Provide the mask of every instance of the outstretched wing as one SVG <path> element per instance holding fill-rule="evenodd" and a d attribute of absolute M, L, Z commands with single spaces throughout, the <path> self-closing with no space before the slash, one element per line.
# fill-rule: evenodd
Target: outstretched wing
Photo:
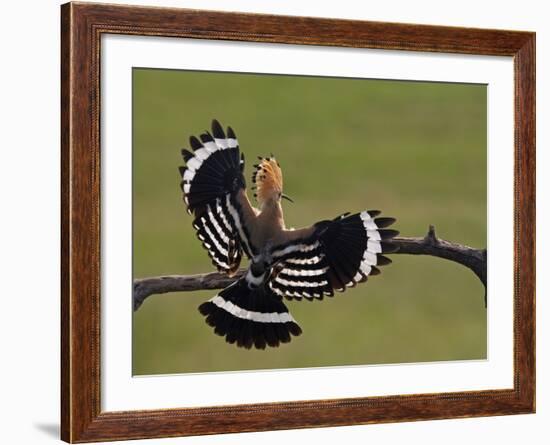
<path fill-rule="evenodd" d="M 198 138 L 191 136 L 190 143 L 193 152 L 183 149 L 181 153 L 187 165 L 180 168 L 183 197 L 189 213 L 194 215 L 193 225 L 201 242 L 219 271 L 231 274 L 238 269 L 243 251 L 250 257 L 252 253 L 247 227 L 255 213 L 245 193 L 246 184 L 243 173 L 244 167 L 244 155 L 240 154 L 237 138 L 231 127 L 227 128 L 227 136 L 218 121 L 214 120 L 212 124 L 212 134 L 205 132 Z"/>
<path fill-rule="evenodd" d="M 380 211 L 365 211 L 352 215 L 343 215 L 331 221 L 324 221 L 317 223 L 311 228 L 299 231 L 298 236 L 292 236 L 292 230 L 287 233 L 292 240 L 272 248 L 272 257 L 276 264 L 271 278 L 268 284 L 276 295 L 290 299 L 322 299 L 324 295 L 333 296 L 334 290 L 343 291 L 348 287 L 353 287 L 358 283 L 366 281 L 368 276 L 381 273 L 378 267 L 392 262 L 382 254 L 397 251 L 396 246 L 387 241 L 397 235 L 398 231 L 385 228 L 396 222 L 394 218 L 378 217 Z"/>

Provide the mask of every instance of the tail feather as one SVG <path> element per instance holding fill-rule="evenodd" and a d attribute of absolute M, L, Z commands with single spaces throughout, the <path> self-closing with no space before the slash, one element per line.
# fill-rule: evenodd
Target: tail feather
<path fill-rule="evenodd" d="M 291 336 L 299 336 L 303 331 L 293 318 L 284 304 L 269 288 L 265 287 L 250 289 L 245 280 L 241 279 L 225 289 L 210 300 L 200 305 L 199 310 L 202 315 L 206 317 L 206 323 L 214 328 L 216 334 L 224 337 L 228 343 L 236 343 L 237 347 L 264 349 L 268 346 L 275 347 L 291 341 Z"/>

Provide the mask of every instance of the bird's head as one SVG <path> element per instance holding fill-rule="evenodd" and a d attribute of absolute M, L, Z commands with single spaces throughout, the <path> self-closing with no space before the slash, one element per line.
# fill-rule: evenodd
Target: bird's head
<path fill-rule="evenodd" d="M 283 198 L 293 202 L 292 199 L 283 193 L 283 181 L 282 172 L 279 164 L 272 154 L 270 157 L 265 158 L 259 157 L 260 162 L 254 165 L 255 170 L 252 176 L 253 188 L 255 191 L 254 195 L 261 206 L 262 206 L 268 203 L 279 203 Z"/>

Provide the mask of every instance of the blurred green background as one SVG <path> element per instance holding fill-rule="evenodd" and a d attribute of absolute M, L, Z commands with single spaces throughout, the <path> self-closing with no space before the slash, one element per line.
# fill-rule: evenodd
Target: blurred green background
<path fill-rule="evenodd" d="M 486 86 L 480 85 L 155 70 L 133 69 L 133 265 L 135 278 L 169 274 L 189 274 L 213 271 L 210 260 L 197 239 L 182 200 L 177 167 L 182 164 L 180 149 L 188 146 L 188 136 L 207 130 L 213 117 L 234 128 L 247 159 L 246 176 L 249 183 L 255 156 L 275 153 L 284 172 L 285 190 L 296 202 L 283 204 L 288 227 L 300 227 L 350 211 L 377 209 L 398 219 L 395 226 L 403 236 L 424 236 L 429 224 L 434 224 L 439 237 L 476 247 L 486 247 Z M 479 359 L 486 359 L 486 310 L 483 302 L 484 288 L 472 272 L 449 261 L 424 256 L 392 255 L 393 263 L 365 284 L 321 301 L 286 303 L 305 333 L 279 348 L 260 351 L 239 349 L 214 334 L 197 310 L 198 305 L 214 295 L 215 291 L 153 295 L 133 316 L 133 375 L 237 370 Z"/>

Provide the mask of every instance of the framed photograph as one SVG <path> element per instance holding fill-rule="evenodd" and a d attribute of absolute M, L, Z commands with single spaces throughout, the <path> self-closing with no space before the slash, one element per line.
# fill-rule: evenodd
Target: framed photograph
<path fill-rule="evenodd" d="M 61 438 L 70 443 L 527 413 L 535 412 L 535 33 L 524 32 L 68 2 L 61 7 L 62 117 L 62 317 Z"/>

